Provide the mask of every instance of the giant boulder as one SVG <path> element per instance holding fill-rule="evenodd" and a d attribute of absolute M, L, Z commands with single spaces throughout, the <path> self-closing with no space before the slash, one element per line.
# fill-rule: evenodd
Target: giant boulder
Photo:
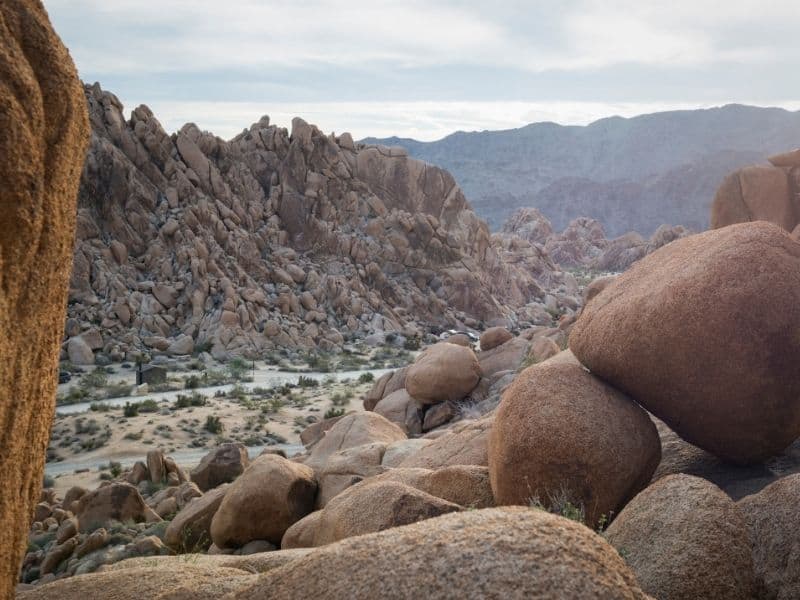
<path fill-rule="evenodd" d="M 753 463 L 780 452 L 800 435 L 800 371 L 797 367 L 800 345 L 800 245 L 774 224 L 758 222 L 731 226 L 678 240 L 649 255 L 615 280 L 586 306 L 570 335 L 570 347 L 578 359 L 595 374 L 632 396 L 689 442 L 727 460 L 740 463 Z"/>
<path fill-rule="evenodd" d="M 33 506 L 38 500 L 55 401 L 56 373 L 63 333 L 76 220 L 76 198 L 89 135 L 87 111 L 78 75 L 68 52 L 52 28 L 42 3 L 37 0 L 10 0 L 0 4 L 0 188 L 0 357 L 0 394 L 3 398 L 0 410 L 0 454 L 3 458 L 3 481 L 13 482 L 14 493 L 0 493 L 0 597 L 12 597 L 27 541 L 29 521 Z"/>
<path fill-rule="evenodd" d="M 520 374 L 506 391 L 497 412 L 488 445 L 489 470 L 493 492 L 498 505 L 540 503 L 552 509 L 568 502 L 584 510 L 587 525 L 594 528 L 603 516 L 609 518 L 648 483 L 660 460 L 661 452 L 658 432 L 646 412 L 628 398 L 574 364 L 547 364 L 528 368 Z"/>

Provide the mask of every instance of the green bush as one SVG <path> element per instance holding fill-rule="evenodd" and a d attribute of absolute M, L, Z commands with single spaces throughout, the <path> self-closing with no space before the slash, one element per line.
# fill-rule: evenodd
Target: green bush
<path fill-rule="evenodd" d="M 200 377 L 196 375 L 192 375 L 185 379 L 184 385 L 185 389 L 195 389 L 200 387 L 201 381 Z"/>
<path fill-rule="evenodd" d="M 106 412 L 110 411 L 112 407 L 107 403 L 102 402 L 98 403 L 93 401 L 90 406 L 90 410 L 96 412 Z"/>
<path fill-rule="evenodd" d="M 342 416 L 345 414 L 344 408 L 330 407 L 324 414 L 324 418 L 327 419 Z"/>
<path fill-rule="evenodd" d="M 230 376 L 234 381 L 242 381 L 250 369 L 250 365 L 243 359 L 238 357 L 231 360 L 227 365 L 227 369 Z"/>
<path fill-rule="evenodd" d="M 123 408 L 124 417 L 129 418 L 135 417 L 139 415 L 139 403 L 134 403 L 126 402 Z"/>
<path fill-rule="evenodd" d="M 300 374 L 297 385 L 301 388 L 313 388 L 319 386 L 319 382 L 312 378 L 301 375 Z"/>
<path fill-rule="evenodd" d="M 204 427 L 205 430 L 213 434 L 219 434 L 223 432 L 224 426 L 218 416 L 209 415 L 206 419 Z"/>
<path fill-rule="evenodd" d="M 360 375 L 358 380 L 360 384 L 372 383 L 375 379 L 373 373 L 369 372 L 365 372 Z"/>
<path fill-rule="evenodd" d="M 191 407 L 200 407 L 206 405 L 207 397 L 195 392 L 189 395 L 178 394 L 175 402 L 173 405 L 173 409 L 179 409 Z"/>

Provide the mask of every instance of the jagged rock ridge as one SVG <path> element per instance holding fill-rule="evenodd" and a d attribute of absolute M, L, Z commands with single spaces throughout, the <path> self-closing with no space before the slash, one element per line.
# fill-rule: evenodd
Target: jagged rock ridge
<path fill-rule="evenodd" d="M 346 335 L 397 330 L 415 332 L 415 323 L 455 324 L 464 319 L 484 320 L 507 316 L 545 294 L 537 280 L 550 287 L 564 282 L 547 256 L 525 245 L 493 244 L 486 224 L 477 217 L 449 172 L 408 157 L 403 150 L 354 143 L 349 134 L 327 136 L 301 119 L 294 119 L 291 133 L 263 119 L 227 142 L 190 124 L 169 136 L 146 105 L 136 108 L 126 122 L 119 99 L 95 85 L 85 87 L 93 133 L 81 185 L 67 334 L 74 337 L 94 324 L 103 332 L 93 347 L 117 359 L 142 346 L 177 354 L 190 353 L 197 343 L 210 345 L 217 358 L 232 354 L 254 355 L 273 346 L 334 349 Z"/>

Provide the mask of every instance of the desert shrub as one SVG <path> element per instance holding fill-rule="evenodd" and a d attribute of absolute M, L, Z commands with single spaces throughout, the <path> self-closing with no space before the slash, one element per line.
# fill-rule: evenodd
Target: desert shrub
<path fill-rule="evenodd" d="M 360 375 L 358 380 L 360 384 L 372 383 L 375 379 L 373 373 L 369 372 L 365 372 Z"/>
<path fill-rule="evenodd" d="M 192 375 L 185 379 L 184 385 L 185 389 L 195 389 L 200 387 L 201 381 L 199 376 L 195 375 Z"/>
<path fill-rule="evenodd" d="M 208 415 L 204 427 L 205 430 L 213 434 L 219 434 L 223 432 L 224 426 L 219 417 L 211 415 Z"/>
<path fill-rule="evenodd" d="M 100 402 L 92 402 L 90 406 L 90 410 L 94 412 L 106 412 L 110 411 L 112 407 L 108 403 Z"/>
<path fill-rule="evenodd" d="M 297 385 L 301 388 L 313 388 L 319 386 L 319 382 L 312 378 L 301 375 L 300 374 Z"/>
<path fill-rule="evenodd" d="M 126 402 L 123 408 L 124 417 L 129 418 L 135 417 L 139 415 L 139 403 Z"/>
<path fill-rule="evenodd" d="M 419 337 L 411 337 L 406 339 L 403 346 L 404 350 L 411 351 L 415 351 L 420 349 L 421 343 Z"/>
<path fill-rule="evenodd" d="M 234 381 L 242 381 L 245 377 L 250 367 L 244 359 L 238 357 L 231 360 L 227 365 L 227 369 L 230 376 Z"/>
<path fill-rule="evenodd" d="M 345 412 L 344 408 L 329 407 L 324 414 L 324 418 L 327 419 L 336 417 L 343 416 Z"/>
<path fill-rule="evenodd" d="M 206 405 L 207 398 L 199 393 L 195 392 L 189 395 L 178 394 L 175 402 L 173 405 L 173 409 L 179 409 L 191 407 L 200 407 Z"/>
<path fill-rule="evenodd" d="M 106 387 L 108 380 L 108 373 L 101 367 L 96 367 L 93 371 L 82 376 L 79 386 L 87 391 L 91 389 Z"/>

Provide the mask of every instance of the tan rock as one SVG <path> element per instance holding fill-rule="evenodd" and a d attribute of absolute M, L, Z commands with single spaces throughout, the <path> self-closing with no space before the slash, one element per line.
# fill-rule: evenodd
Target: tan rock
<path fill-rule="evenodd" d="M 314 539 L 314 546 L 320 546 L 349 537 L 371 533 L 416 522 L 450 512 L 461 510 L 459 506 L 400 483 L 388 481 L 366 481 L 349 488 L 330 501 L 322 511 L 317 524 Z"/>
<path fill-rule="evenodd" d="M 442 435 L 415 453 L 404 459 L 398 466 L 403 467 L 418 467 L 432 469 L 455 465 L 469 465 L 488 466 L 487 444 L 489 433 L 494 419 L 493 416 L 476 421 L 466 421 L 453 427 L 452 431 Z"/>
<path fill-rule="evenodd" d="M 317 487 L 313 472 L 310 468 L 275 455 L 265 455 L 257 458 L 228 489 L 211 523 L 211 538 L 216 545 L 222 548 L 240 547 L 253 540 L 266 540 L 278 546 L 285 531 L 293 524 L 312 511 Z"/>
<path fill-rule="evenodd" d="M 744 168 L 727 177 L 717 192 L 711 208 L 711 228 L 715 229 L 737 223 L 752 221 L 769 221 L 791 232 L 798 223 L 799 216 L 791 194 L 786 171 L 773 167 L 752 166 Z"/>
<path fill-rule="evenodd" d="M 522 508 L 504 508 L 454 513 L 377 533 L 350 538 L 314 551 L 303 559 L 272 571 L 253 585 L 234 594 L 232 598 L 349 598 L 357 600 L 380 597 L 399 598 L 417 598 L 422 584 L 426 597 L 435 600 L 450 598 L 550 598 L 557 600 L 598 598 L 640 600 L 648 598 L 639 588 L 634 576 L 621 557 L 600 537 L 581 525 L 543 512 Z"/>
<path fill-rule="evenodd" d="M 203 491 L 212 489 L 222 484 L 234 481 L 245 469 L 250 463 L 246 447 L 240 443 L 224 443 L 204 456 L 199 465 L 192 470 L 190 476 L 192 481 Z"/>
<path fill-rule="evenodd" d="M 320 509 L 304 517 L 292 525 L 285 533 L 281 542 L 281 549 L 314 548 L 314 540 L 322 512 Z"/>
<path fill-rule="evenodd" d="M 489 438 L 489 467 L 493 492 L 498 505 L 539 503 L 556 510 L 567 501 L 583 510 L 587 525 L 594 527 L 603 519 L 619 512 L 626 502 L 647 485 L 661 458 L 660 442 L 656 429 L 645 411 L 629 399 L 576 365 L 556 364 L 531 367 L 521 373 L 503 395 Z"/>
<path fill-rule="evenodd" d="M 706 480 L 686 475 L 673 475 L 661 479 L 636 496 L 608 527 L 605 535 L 609 542 L 623 554 L 642 588 L 655 597 L 666 599 L 703 598 L 750 599 L 755 597 L 754 575 L 747 528 L 740 512 L 727 495 Z"/>
<path fill-rule="evenodd" d="M 423 404 L 433 404 L 446 401 L 459 401 L 468 395 L 477 385 L 480 379 L 481 371 L 477 358 L 471 349 L 444 342 L 432 346 L 420 355 L 407 372 L 405 381 L 406 389 L 410 395 Z"/>
<path fill-rule="evenodd" d="M 333 454 L 346 449 L 373 443 L 387 444 L 400 440 L 406 439 L 405 433 L 397 426 L 380 415 L 370 412 L 361 412 L 346 415 L 332 427 L 320 441 L 312 448 L 308 457 L 304 463 L 316 470 L 323 469 L 328 460 Z"/>
<path fill-rule="evenodd" d="M 752 553 L 758 597 L 786 600 L 800 597 L 800 571 L 797 567 L 800 562 L 800 531 L 797 527 L 798 506 L 800 505 L 800 474 L 794 474 L 782 478 L 766 487 L 758 493 L 745 497 L 737 503 L 744 518 L 752 545 Z"/>
<path fill-rule="evenodd" d="M 786 448 L 800 433 L 800 374 L 791 357 L 800 355 L 800 338 L 787 333 L 800 329 L 800 246 L 775 225 L 759 222 L 736 225 L 680 239 L 645 257 L 611 284 L 587 306 L 570 334 L 570 347 L 578 359 L 595 374 L 629 394 L 688 441 L 726 460 L 742 463 L 757 462 Z M 687 330 L 686 323 L 697 324 Z"/>
<path fill-rule="evenodd" d="M 480 347 L 481 351 L 485 351 L 490 350 L 499 346 L 510 340 L 514 337 L 505 327 L 492 327 L 483 332 L 480 338 Z"/>
<path fill-rule="evenodd" d="M 115 482 L 88 493 L 80 498 L 77 515 L 80 532 L 87 532 L 102 526 L 107 526 L 112 520 L 121 522 L 131 520 L 138 522 L 154 520 L 160 520 L 146 505 L 137 488 L 127 483 L 121 483 Z"/>
<path fill-rule="evenodd" d="M 529 359 L 536 363 L 544 362 L 546 360 L 555 356 L 561 352 L 561 348 L 550 338 L 546 337 L 536 337 L 531 343 L 529 354 Z"/>
<path fill-rule="evenodd" d="M 420 433 L 422 430 L 416 402 L 408 393 L 405 389 L 401 389 L 386 396 L 379 401 L 373 409 L 375 413 L 384 417 L 402 429 L 406 434 L 413 433 Z"/>

